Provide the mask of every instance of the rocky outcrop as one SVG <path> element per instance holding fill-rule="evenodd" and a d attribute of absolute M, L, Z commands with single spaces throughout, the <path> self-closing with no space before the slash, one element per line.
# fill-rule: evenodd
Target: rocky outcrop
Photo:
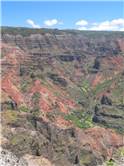
<path fill-rule="evenodd" d="M 19 158 L 11 152 L 7 150 L 0 148 L 0 165 L 3 166 L 28 166 L 27 162 L 23 159 L 21 158 Z"/>
<path fill-rule="evenodd" d="M 62 78 L 58 75 L 56 74 L 48 73 L 48 77 L 53 81 L 53 83 L 57 84 L 63 87 L 66 87 L 67 85 L 67 81 L 63 78 Z"/>
<path fill-rule="evenodd" d="M 117 130 L 122 133 L 124 132 L 123 122 L 124 120 L 124 114 L 123 109 L 119 109 L 119 108 L 115 106 L 116 107 L 112 106 L 105 106 L 97 107 L 96 105 L 95 110 L 95 112 L 93 117 L 93 121 L 96 123 L 102 124 L 107 127 L 113 128 Z"/>
<path fill-rule="evenodd" d="M 59 58 L 61 61 L 70 62 L 74 61 L 75 60 L 81 62 L 82 56 L 76 55 L 60 55 Z"/>
<path fill-rule="evenodd" d="M 111 99 L 104 95 L 103 95 L 101 99 L 101 104 L 104 105 L 112 105 L 112 103 Z"/>

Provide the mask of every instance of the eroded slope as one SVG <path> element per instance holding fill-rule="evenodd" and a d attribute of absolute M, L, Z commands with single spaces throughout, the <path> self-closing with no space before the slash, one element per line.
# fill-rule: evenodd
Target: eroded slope
<path fill-rule="evenodd" d="M 94 166 L 100 164 L 105 160 L 111 159 L 119 148 L 124 146 L 123 138 L 124 128 L 124 60 L 124 34 L 120 32 L 87 32 L 69 31 L 47 30 L 35 30 L 22 28 L 4 28 L 2 31 L 2 91 L 2 117 L 3 131 L 2 146 L 19 156 L 24 157 L 28 155 L 41 156 L 48 159 L 52 163 L 59 166 L 64 165 L 70 166 L 75 165 L 90 165 Z"/>

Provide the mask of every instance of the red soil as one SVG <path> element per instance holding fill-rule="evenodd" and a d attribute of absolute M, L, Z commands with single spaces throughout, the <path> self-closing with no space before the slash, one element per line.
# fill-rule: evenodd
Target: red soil
<path fill-rule="evenodd" d="M 76 108 L 76 103 L 75 105 L 74 101 L 66 99 L 64 99 L 64 96 L 62 96 L 56 97 L 54 93 L 55 92 L 57 91 L 53 91 L 55 90 L 53 86 L 53 90 L 50 89 L 48 88 L 50 87 L 45 87 L 45 85 L 41 84 L 40 80 L 36 80 L 30 91 L 32 95 L 36 92 L 39 92 L 41 94 L 40 103 L 39 102 L 41 110 L 45 112 L 49 112 L 52 111 L 54 105 L 55 106 L 57 105 L 60 109 L 60 111 L 64 113 L 68 113 L 70 109 L 74 108 L 75 106 Z"/>
<path fill-rule="evenodd" d="M 124 141 L 123 143 L 124 137 L 123 135 L 121 135 L 117 134 L 117 133 L 110 129 L 107 129 L 99 127 L 93 127 L 95 128 L 90 128 L 86 130 L 84 131 L 86 132 L 79 131 L 78 134 L 80 141 L 83 145 L 89 145 L 91 149 L 96 151 L 99 152 L 103 153 L 104 152 L 107 157 L 108 155 L 108 159 L 109 158 L 113 157 L 111 156 L 113 151 L 118 147 L 124 146 Z M 82 138 L 84 139 L 81 139 Z"/>
<path fill-rule="evenodd" d="M 23 100 L 23 95 L 21 93 L 13 83 L 12 83 L 10 78 L 9 77 L 5 77 L 4 79 L 3 77 L 2 84 L 2 90 L 6 92 L 8 95 L 9 96 L 18 104 L 25 102 Z"/>
<path fill-rule="evenodd" d="M 101 74 L 97 74 L 92 82 L 92 86 L 94 87 L 98 84 L 102 82 L 103 79 Z"/>

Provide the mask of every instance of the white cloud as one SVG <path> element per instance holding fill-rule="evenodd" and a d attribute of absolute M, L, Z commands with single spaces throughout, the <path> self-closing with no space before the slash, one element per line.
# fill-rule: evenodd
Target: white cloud
<path fill-rule="evenodd" d="M 75 25 L 80 26 L 84 26 L 88 25 L 88 22 L 87 21 L 82 19 L 82 20 L 77 21 L 75 24 Z"/>
<path fill-rule="evenodd" d="M 93 22 L 92 25 L 97 26 L 98 24 L 99 23 Z"/>
<path fill-rule="evenodd" d="M 119 29 L 121 30 L 119 31 L 124 31 L 124 27 Z"/>
<path fill-rule="evenodd" d="M 49 20 L 45 20 L 44 23 L 45 26 L 50 26 L 48 27 L 53 26 L 59 24 L 63 24 L 63 22 L 59 21 L 56 19 L 53 19 Z"/>
<path fill-rule="evenodd" d="M 41 27 L 37 24 L 35 24 L 33 20 L 29 19 L 27 19 L 26 22 L 34 28 L 39 28 Z"/>
<path fill-rule="evenodd" d="M 87 30 L 87 28 L 85 27 L 79 27 L 78 30 Z"/>
<path fill-rule="evenodd" d="M 83 30 L 90 30 L 105 31 L 124 31 L 124 19 L 122 18 L 117 18 L 119 19 L 115 19 L 108 21 L 110 20 L 108 20 L 101 22 L 97 23 L 99 22 L 95 22 L 86 24 L 84 22 L 84 26 L 82 21 L 82 26 L 78 21 L 77 23 L 79 24 L 75 24 L 80 26 L 76 29 Z"/>
<path fill-rule="evenodd" d="M 108 20 L 103 22 L 98 23 L 94 26 L 90 27 L 90 30 L 102 30 L 100 31 L 105 30 L 119 31 L 121 28 L 124 28 L 124 19 L 120 18 L 118 19 L 116 19 L 109 21 Z"/>
<path fill-rule="evenodd" d="M 124 27 L 124 19 L 120 18 L 119 19 L 115 19 L 111 21 L 111 25 L 123 25 Z"/>
<path fill-rule="evenodd" d="M 88 21 L 83 19 L 76 22 L 75 25 L 77 28 L 75 29 L 82 30 L 90 30 L 105 31 L 124 31 L 124 18 L 117 18 L 119 19 L 107 20 L 106 20 L 102 22 L 88 22 Z M 63 24 L 63 22 L 56 19 L 48 19 L 50 20 L 45 20 L 43 23 L 45 27 L 51 27 L 55 25 Z M 27 19 L 26 22 L 31 26 L 34 28 L 41 28 L 40 25 L 36 24 L 35 23 L 32 19 Z"/>
<path fill-rule="evenodd" d="M 109 21 L 105 21 L 105 22 L 100 23 L 97 25 L 90 28 L 88 29 L 93 30 L 99 30 L 103 31 L 106 30 L 104 31 L 108 30 L 106 31 L 111 30 L 118 30 L 118 26 L 114 25 L 111 25 Z"/>

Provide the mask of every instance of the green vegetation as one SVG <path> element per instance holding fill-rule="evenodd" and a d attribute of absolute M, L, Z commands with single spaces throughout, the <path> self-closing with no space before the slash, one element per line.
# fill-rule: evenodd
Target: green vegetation
<path fill-rule="evenodd" d="M 121 78 L 118 78 L 116 82 L 117 82 L 116 86 L 117 84 L 117 87 L 113 89 L 112 93 L 113 99 L 114 102 L 118 104 L 122 104 L 123 106 L 124 102 L 124 79 L 120 77 Z"/>
<path fill-rule="evenodd" d="M 28 151 L 29 153 L 30 148 L 33 143 L 33 139 L 29 134 L 27 131 L 25 132 L 18 132 L 15 134 L 11 136 L 10 141 L 10 147 L 13 152 L 13 149 L 15 153 L 20 156 L 26 154 Z"/>
<path fill-rule="evenodd" d="M 19 108 L 19 111 L 22 112 L 29 112 L 30 111 L 29 108 L 28 109 L 25 105 L 21 105 Z"/>
<path fill-rule="evenodd" d="M 26 92 L 29 87 L 31 84 L 30 80 L 26 79 L 28 80 L 22 80 L 21 85 L 21 91 Z"/>
<path fill-rule="evenodd" d="M 91 113 L 89 114 L 92 114 L 92 110 L 93 110 L 96 104 L 96 100 L 95 102 L 94 97 L 93 91 L 88 80 L 84 80 L 82 84 L 81 91 L 82 89 L 83 96 L 83 100 L 85 109 L 85 113 L 87 114 Z"/>
<path fill-rule="evenodd" d="M 3 52 L 1 50 L 0 58 L 3 58 L 5 56 Z"/>
<path fill-rule="evenodd" d="M 108 36 L 112 38 L 114 38 L 118 36 L 118 37 L 122 37 L 124 34 L 124 32 L 121 32 L 117 31 L 113 32 L 101 31 L 103 32 L 97 31 L 98 32 L 94 31 L 87 31 L 71 30 L 65 30 L 51 29 L 45 28 L 37 29 L 21 27 L 11 27 L 3 26 L 1 29 L 1 33 L 3 34 L 7 33 L 5 34 L 11 34 L 15 35 L 19 34 L 23 36 L 29 36 L 31 34 L 46 34 L 44 33 L 62 34 L 64 31 L 64 33 L 68 33 L 77 35 L 81 34 L 79 35 L 84 35 L 88 37 L 92 37 L 91 36 L 95 38 L 98 38 L 103 36 L 107 37 Z"/>
<path fill-rule="evenodd" d="M 117 156 L 122 157 L 124 157 L 124 147 L 120 147 L 122 148 L 119 148 L 117 152 Z"/>
<path fill-rule="evenodd" d="M 38 78 L 39 79 L 44 80 L 44 76 L 42 70 L 43 69 L 37 69 L 34 67 L 35 68 L 31 67 L 33 68 L 30 67 L 30 74 L 29 72 L 30 78 L 34 80 Z M 40 68 L 40 65 L 39 66 Z"/>
<path fill-rule="evenodd" d="M 34 104 L 38 104 L 39 102 L 40 97 L 40 93 L 39 92 L 35 92 L 32 97 L 32 100 Z"/>
<path fill-rule="evenodd" d="M 23 36 L 28 36 L 32 34 L 42 34 L 42 35 L 46 33 L 53 33 L 60 34 L 61 30 L 55 29 L 44 29 L 46 28 L 38 29 L 40 28 L 36 29 L 38 28 L 34 29 L 32 28 L 18 27 L 2 27 L 1 32 L 3 35 L 5 33 L 14 35 L 18 35 L 19 34 Z"/>
<path fill-rule="evenodd" d="M 9 110 L 13 110 L 13 106 L 12 106 L 11 102 L 8 102 L 6 106 L 6 109 Z"/>
<path fill-rule="evenodd" d="M 105 165 L 106 163 L 106 166 L 117 166 L 115 162 L 113 161 L 115 160 L 108 160 L 110 161 L 106 161 Z"/>
<path fill-rule="evenodd" d="M 94 90 L 93 91 L 94 95 L 95 95 L 103 91 L 109 87 L 112 83 L 112 80 L 106 80 L 102 83 L 98 84 Z"/>
<path fill-rule="evenodd" d="M 124 157 L 124 148 L 123 146 L 120 150 L 120 156 Z"/>
<path fill-rule="evenodd" d="M 82 149 L 80 153 L 80 159 L 79 157 L 80 163 L 81 166 L 84 165 L 82 166 L 86 165 L 85 166 L 91 165 L 89 166 L 94 165 L 95 165 L 95 158 L 94 154 L 89 151 L 85 149 Z M 93 163 L 94 163 L 94 164 L 93 165 Z"/>
<path fill-rule="evenodd" d="M 74 125 L 80 128 L 89 128 L 94 126 L 92 120 L 92 116 L 90 114 L 82 113 L 84 112 L 75 111 L 70 114 L 65 116 L 65 119 L 68 120 L 72 121 Z"/>
<path fill-rule="evenodd" d="M 84 80 L 82 84 L 81 90 L 86 94 L 92 89 L 90 89 L 90 85 L 88 81 L 88 80 Z"/>
<path fill-rule="evenodd" d="M 40 110 L 39 106 L 40 94 L 39 92 L 35 92 L 32 97 L 33 109 L 31 111 L 32 115 L 35 117 L 39 116 L 40 112 L 39 110 Z"/>
<path fill-rule="evenodd" d="M 18 134 L 17 134 L 13 136 L 10 141 L 11 141 L 11 144 L 14 145 L 20 144 L 21 146 L 21 143 L 28 139 L 28 136 L 23 134 L 24 135 Z"/>
<path fill-rule="evenodd" d="M 39 108 L 40 107 L 35 107 L 35 108 L 31 110 L 31 112 L 33 116 L 34 117 L 38 117 L 40 113 Z"/>
<path fill-rule="evenodd" d="M 6 124 L 15 123 L 17 121 L 18 113 L 19 112 L 8 110 L 1 113 L 1 119 L 3 122 L 4 120 Z"/>

